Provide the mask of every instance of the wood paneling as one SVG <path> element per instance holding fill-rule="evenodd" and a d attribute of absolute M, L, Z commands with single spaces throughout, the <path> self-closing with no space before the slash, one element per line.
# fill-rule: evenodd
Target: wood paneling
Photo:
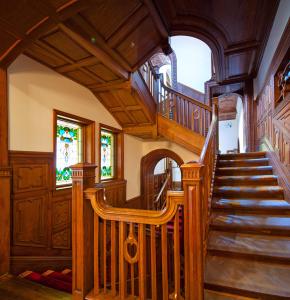
<path fill-rule="evenodd" d="M 63 257 L 71 257 L 71 188 L 60 190 L 54 190 L 53 163 L 53 153 L 14 151 L 10 151 L 10 160 L 12 171 L 12 182 L 13 182 L 11 194 L 12 198 L 12 212 L 11 271 L 15 273 L 23 271 L 28 265 L 31 269 L 44 271 L 50 264 L 54 266 L 59 262 L 58 270 L 70 264 L 67 258 L 63 259 Z M 58 256 L 57 262 L 53 263 L 49 258 L 51 256 L 53 257 Z M 41 261 L 42 256 L 47 256 Z"/>
<path fill-rule="evenodd" d="M 283 34 L 275 53 L 268 72 L 264 86 L 257 98 L 256 105 L 257 114 L 256 135 L 256 145 L 259 146 L 263 145 L 265 146 L 274 168 L 275 173 L 279 176 L 279 184 L 284 187 L 285 195 L 288 200 L 290 199 L 290 133 L 290 94 L 286 95 L 285 99 L 276 106 L 277 98 L 280 96 L 279 93 L 275 93 L 276 84 L 275 77 L 276 72 L 285 67 L 289 60 L 289 56 L 290 26 L 289 22 Z"/>
<path fill-rule="evenodd" d="M 104 188 L 105 192 L 106 202 L 112 206 L 115 207 L 124 207 L 126 202 L 126 180 L 114 180 L 110 181 L 104 181 L 97 186 L 99 186 Z"/>

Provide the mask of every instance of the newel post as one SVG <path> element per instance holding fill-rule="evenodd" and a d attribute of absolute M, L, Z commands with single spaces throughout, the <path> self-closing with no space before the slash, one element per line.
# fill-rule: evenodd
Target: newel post
<path fill-rule="evenodd" d="M 73 283 L 73 300 L 83 300 L 93 287 L 93 279 L 94 273 L 93 268 L 94 264 L 93 259 L 93 249 L 94 243 L 93 236 L 93 225 L 94 227 L 93 218 L 93 210 L 89 201 L 84 198 L 84 192 L 87 188 L 94 187 L 95 183 L 95 171 L 96 165 L 89 163 L 80 163 L 71 167 L 72 169 L 72 178 L 73 182 L 72 185 L 72 249 Z"/>
<path fill-rule="evenodd" d="M 203 300 L 204 271 L 203 248 L 203 222 L 202 218 L 203 212 L 203 190 L 202 186 L 204 165 L 196 162 L 191 162 L 181 166 L 182 170 L 184 195 L 184 230 L 185 238 L 184 236 L 185 258 L 185 299 L 190 300 Z"/>

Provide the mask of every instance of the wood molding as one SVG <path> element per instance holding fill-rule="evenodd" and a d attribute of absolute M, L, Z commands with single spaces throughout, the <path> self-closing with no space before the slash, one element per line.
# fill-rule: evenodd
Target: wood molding
<path fill-rule="evenodd" d="M 128 200 L 127 199 L 124 205 L 125 208 L 140 209 L 141 209 L 142 205 L 141 205 L 143 197 L 140 195 L 141 196 L 137 196 Z"/>
<path fill-rule="evenodd" d="M 10 238 L 10 182 L 11 170 L 9 166 L 8 147 L 8 93 L 7 70 L 0 67 L 0 142 L 1 140 L 0 147 L 0 213 L 0 274 L 1 275 L 9 272 Z"/>
<path fill-rule="evenodd" d="M 61 256 L 11 256 L 10 260 L 11 270 L 11 274 L 17 275 L 25 271 L 30 270 L 41 273 L 51 269 L 51 270 L 60 271 L 64 270 L 66 267 L 71 269 L 72 265 L 72 260 L 71 256 Z"/>
<path fill-rule="evenodd" d="M 278 179 L 279 185 L 283 187 L 284 191 L 285 198 L 289 203 L 290 201 L 290 175 L 288 171 L 285 167 L 281 162 L 277 153 L 273 147 L 272 146 L 270 142 L 267 138 L 263 138 L 262 145 L 266 146 L 267 152 L 266 156 L 270 159 L 270 164 L 271 164 L 273 168 L 274 174 L 278 176 Z"/>
<path fill-rule="evenodd" d="M 184 163 L 182 159 L 179 155 L 172 151 L 167 149 L 158 149 L 150 152 L 146 155 L 142 157 L 141 162 L 141 168 L 140 172 L 141 176 L 140 183 L 141 181 L 141 192 L 142 198 L 141 209 L 150 209 L 152 205 L 151 204 L 152 199 L 151 198 L 154 193 L 153 179 L 154 175 L 154 169 L 157 163 L 162 159 L 167 157 L 172 159 L 176 161 L 179 166 L 180 166 Z"/>

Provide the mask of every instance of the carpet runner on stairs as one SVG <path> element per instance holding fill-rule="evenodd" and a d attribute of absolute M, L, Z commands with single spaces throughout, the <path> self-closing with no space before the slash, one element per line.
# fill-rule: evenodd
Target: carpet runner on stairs
<path fill-rule="evenodd" d="M 236 299 L 234 295 L 259 299 L 290 299 L 290 203 L 285 200 L 283 190 L 278 184 L 277 176 L 273 175 L 273 170 L 264 152 L 251 153 L 219 155 L 215 177 L 207 256 L 205 270 L 205 291 L 206 299 Z M 217 293 L 228 293 L 229 297 L 223 297 Z"/>
<path fill-rule="evenodd" d="M 53 288 L 57 290 L 63 291 L 68 293 L 72 293 L 72 272 L 70 269 L 66 269 L 61 272 L 57 272 L 52 270 L 48 270 L 45 272 L 41 274 L 31 271 L 26 271 L 20 274 L 19 277 L 22 278 L 41 284 L 45 286 Z"/>

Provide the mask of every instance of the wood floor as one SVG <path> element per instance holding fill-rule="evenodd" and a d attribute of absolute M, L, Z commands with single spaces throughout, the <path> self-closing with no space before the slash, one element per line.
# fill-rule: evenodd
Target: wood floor
<path fill-rule="evenodd" d="M 32 282 L 27 280 L 10 276 L 6 276 L 1 278 L 0 279 L 0 300 L 59 300 L 71 300 L 72 296 L 69 294 L 52 289 Z"/>

